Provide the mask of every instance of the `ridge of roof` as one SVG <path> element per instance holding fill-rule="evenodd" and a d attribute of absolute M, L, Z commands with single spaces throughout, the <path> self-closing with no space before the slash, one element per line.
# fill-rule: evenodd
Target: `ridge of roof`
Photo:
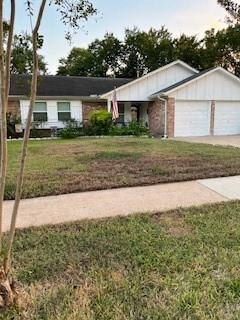
<path fill-rule="evenodd" d="M 56 75 L 40 74 L 39 77 L 47 78 L 51 78 L 68 79 L 75 79 L 73 78 L 80 79 L 85 79 L 102 80 L 120 81 L 123 80 L 123 81 L 126 80 L 132 81 L 135 79 L 133 78 L 108 77 L 104 77 L 80 76 L 72 76 L 66 75 L 68 76 Z M 12 73 L 11 76 L 12 77 L 23 77 L 30 78 L 33 76 L 30 74 L 16 74 Z"/>

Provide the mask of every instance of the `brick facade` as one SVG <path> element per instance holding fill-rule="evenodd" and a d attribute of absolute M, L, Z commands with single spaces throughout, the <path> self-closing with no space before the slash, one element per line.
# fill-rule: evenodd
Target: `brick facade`
<path fill-rule="evenodd" d="M 173 98 L 168 98 L 167 103 L 167 134 L 169 138 L 174 137 L 174 133 L 175 119 L 175 99 Z"/>
<path fill-rule="evenodd" d="M 93 111 L 99 110 L 102 109 L 106 109 L 107 111 L 107 103 L 105 102 L 83 102 L 83 111 L 82 109 L 83 115 L 83 125 L 86 126 L 88 122 L 90 117 L 90 113 Z"/>
<path fill-rule="evenodd" d="M 156 100 L 158 101 L 151 102 L 149 103 L 148 110 L 149 130 L 151 134 L 152 135 L 156 137 L 160 137 L 164 135 L 164 121 L 165 115 L 164 117 L 165 112 L 164 101 Z"/>
<path fill-rule="evenodd" d="M 8 107 L 7 112 L 12 114 L 16 116 L 20 116 L 20 101 L 18 100 L 9 100 L 8 103 Z"/>

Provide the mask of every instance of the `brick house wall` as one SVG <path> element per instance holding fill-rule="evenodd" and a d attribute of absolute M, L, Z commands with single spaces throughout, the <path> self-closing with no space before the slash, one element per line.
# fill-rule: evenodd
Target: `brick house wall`
<path fill-rule="evenodd" d="M 155 136 L 156 137 L 160 137 L 164 135 L 165 121 L 165 105 L 164 101 L 158 100 L 157 100 L 153 102 L 150 102 L 148 108 L 149 128 L 151 135 Z M 174 132 L 175 110 L 175 99 L 173 98 L 168 98 L 167 103 L 167 133 L 168 137 L 174 137 Z"/>
<path fill-rule="evenodd" d="M 151 102 L 149 103 L 148 110 L 148 114 L 149 130 L 152 136 L 159 137 L 163 136 L 164 134 L 164 127 L 165 111 L 164 102 L 159 100 L 155 100 L 157 101 Z"/>
<path fill-rule="evenodd" d="M 107 111 L 107 103 L 103 101 L 104 102 L 83 102 L 82 108 L 83 116 L 83 124 L 85 127 L 88 123 L 90 117 L 90 113 L 94 111 L 102 109 L 106 109 Z"/>
<path fill-rule="evenodd" d="M 8 104 L 7 112 L 17 116 L 20 116 L 20 101 L 18 100 L 10 100 L 9 99 Z"/>
<path fill-rule="evenodd" d="M 173 98 L 168 98 L 167 103 L 167 134 L 169 138 L 174 137 L 175 132 L 174 134 L 175 118 L 175 99 Z"/>

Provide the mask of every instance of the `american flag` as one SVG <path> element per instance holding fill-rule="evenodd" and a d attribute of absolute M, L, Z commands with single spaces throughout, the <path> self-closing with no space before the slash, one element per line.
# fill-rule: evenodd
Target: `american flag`
<path fill-rule="evenodd" d="M 112 102 L 112 117 L 113 121 L 116 121 L 119 117 L 118 105 L 116 91 L 116 87 L 114 90 Z"/>

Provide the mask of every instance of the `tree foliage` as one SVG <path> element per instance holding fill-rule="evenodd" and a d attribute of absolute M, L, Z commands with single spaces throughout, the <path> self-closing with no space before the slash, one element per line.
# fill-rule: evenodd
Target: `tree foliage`
<path fill-rule="evenodd" d="M 225 8 L 228 14 L 229 15 L 227 19 L 229 23 L 240 23 L 240 4 L 236 3 L 235 1 L 229 0 L 218 0 L 218 3 L 224 8 Z"/>
<path fill-rule="evenodd" d="M 63 58 L 59 60 L 60 64 L 58 70 L 58 74 L 63 75 L 69 75 L 75 76 L 79 75 L 84 76 L 90 76 L 91 74 L 91 66 L 93 58 L 91 52 L 87 49 L 74 47 L 71 51 L 67 58 Z"/>
<path fill-rule="evenodd" d="M 22 74 L 31 74 L 33 65 L 32 56 L 33 52 L 32 51 L 32 39 L 30 35 L 26 33 L 22 33 L 14 36 L 12 53 L 11 62 L 11 73 Z M 39 72 L 43 74 L 47 73 L 47 66 L 42 55 L 39 55 Z M 43 45 L 43 37 L 39 36 L 38 37 L 38 49 L 41 49 Z"/>
<path fill-rule="evenodd" d="M 114 76 L 135 78 L 145 74 L 177 59 L 181 59 L 193 67 L 201 70 L 219 65 L 224 67 L 238 75 L 240 74 L 239 68 L 240 36 L 239 24 L 231 25 L 225 29 L 220 31 L 210 30 L 206 32 L 204 37 L 200 39 L 196 36 L 188 36 L 183 34 L 176 38 L 164 27 L 158 30 L 151 28 L 148 32 L 142 31 L 136 28 L 126 30 L 124 41 L 121 41 L 112 34 L 106 34 L 102 40 L 96 40 L 91 43 L 87 49 L 77 48 L 73 48 L 68 57 L 60 60 L 60 63 L 57 74 L 62 75 L 97 76 Z"/>
<path fill-rule="evenodd" d="M 213 29 L 207 32 L 206 33 L 204 41 L 204 47 L 201 51 L 202 68 L 208 68 L 219 65 L 225 68 L 234 73 L 238 76 L 240 76 L 240 24 L 235 26 L 229 26 L 227 29 L 216 32 Z"/>

